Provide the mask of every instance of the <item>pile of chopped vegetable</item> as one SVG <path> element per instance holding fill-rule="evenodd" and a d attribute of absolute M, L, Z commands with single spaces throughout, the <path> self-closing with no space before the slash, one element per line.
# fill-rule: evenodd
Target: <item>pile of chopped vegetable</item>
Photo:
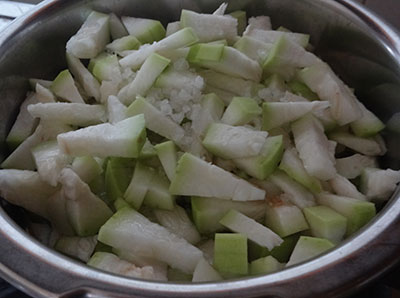
<path fill-rule="evenodd" d="M 46 245 L 99 269 L 136 278 L 159 280 L 203 282 L 270 273 L 312 258 L 334 247 L 368 223 L 376 214 L 375 204 L 389 199 L 400 179 L 400 171 L 379 168 L 377 158 L 386 152 L 384 140 L 379 134 L 385 125 L 356 98 L 353 91 L 313 52 L 307 34 L 294 33 L 283 27 L 273 30 L 268 16 L 247 17 L 244 11 L 225 12 L 227 5 L 223 4 L 211 15 L 182 10 L 180 21 L 169 23 L 165 29 L 160 21 L 92 12 L 79 30 L 66 44 L 67 67 L 54 80 L 30 79 L 32 87 L 7 138 L 11 154 L 0 165 L 0 195 L 9 202 L 22 207 L 34 215 L 28 231 Z"/>

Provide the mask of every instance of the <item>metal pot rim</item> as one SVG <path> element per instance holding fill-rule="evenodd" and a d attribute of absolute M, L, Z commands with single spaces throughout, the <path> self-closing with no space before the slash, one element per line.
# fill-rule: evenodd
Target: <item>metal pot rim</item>
<path fill-rule="evenodd" d="M 351 283 L 358 278 L 358 284 L 363 285 L 394 265 L 392 257 L 399 257 L 398 248 L 400 244 L 400 239 L 392 239 L 390 234 L 395 233 L 400 236 L 400 193 L 398 189 L 390 201 L 376 217 L 373 221 L 366 226 L 356 235 L 346 240 L 337 248 L 315 259 L 269 275 L 238 280 L 199 284 L 165 283 L 131 279 L 102 272 L 88 267 L 63 256 L 45 247 L 28 235 L 0 208 L 0 238 L 4 244 L 0 246 L 0 255 L 4 257 L 11 251 L 15 252 L 10 258 L 16 258 L 16 268 L 9 268 L 0 262 L 0 275 L 21 289 L 35 296 L 50 297 L 67 293 L 110 293 L 115 290 L 124 295 L 132 294 L 146 296 L 183 297 L 198 297 L 202 296 L 217 297 L 224 297 L 233 296 L 242 297 L 246 294 L 252 296 L 265 293 L 279 296 L 281 288 L 307 280 L 311 282 L 320 278 L 329 278 L 330 274 L 340 273 L 329 286 L 328 290 L 339 292 L 350 290 Z M 375 15 L 360 5 L 349 0 L 337 0 L 333 1 L 319 0 L 336 8 L 353 14 L 359 23 L 370 28 L 377 36 L 387 44 L 387 49 L 395 56 L 400 57 L 400 38 L 393 29 Z M 40 16 L 54 9 L 67 0 L 48 0 L 43 2 L 27 14 L 17 19 L 0 34 L 0 46 L 6 42 L 8 38 L 17 33 Z M 369 263 L 363 263 L 365 272 L 370 272 L 369 276 L 360 277 L 360 273 L 352 269 L 368 256 L 369 251 L 380 248 L 380 254 L 374 255 L 374 260 Z M 22 273 L 23 264 L 17 259 L 24 255 L 25 254 L 31 268 L 25 268 L 26 272 Z M 55 277 L 71 282 L 58 288 L 52 284 Z M 45 276 L 39 278 L 37 272 L 28 272 L 33 268 L 46 268 L 47 272 L 40 272 Z M 299 294 L 307 293 L 310 289 L 303 289 Z"/>

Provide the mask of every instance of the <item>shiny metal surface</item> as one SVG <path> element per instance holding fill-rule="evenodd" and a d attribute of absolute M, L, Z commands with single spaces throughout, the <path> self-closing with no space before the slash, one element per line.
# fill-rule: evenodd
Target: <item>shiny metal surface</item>
<path fill-rule="evenodd" d="M 34 5 L 26 3 L 17 2 L 11 1 L 7 1 L 1 0 L 0 3 L 0 17 L 8 18 L 12 19 L 18 17 L 22 15 L 34 7 Z"/>
<path fill-rule="evenodd" d="M 7 25 L 15 18 L 27 12 L 34 7 L 34 5 L 26 3 L 15 2 L 11 1 L 4 1 L 0 0 L 0 32 Z"/>
<path fill-rule="evenodd" d="M 44 247 L 25 233 L 4 211 L 0 208 L 0 275 L 21 289 L 37 297 L 233 297 L 314 297 L 322 294 L 326 297 L 336 297 L 358 289 L 392 266 L 400 257 L 400 200 L 398 190 L 391 200 L 371 223 L 336 249 L 312 261 L 266 276 L 217 283 L 195 284 L 157 283 L 124 278 L 93 270 Z M 362 7 L 348 0 L 305 0 L 301 1 L 285 0 L 230 0 L 229 10 L 244 9 L 251 15 L 269 14 L 275 26 L 281 25 L 296 31 L 310 33 L 317 52 L 322 58 L 329 62 L 349 85 L 356 88 L 358 97 L 385 121 L 400 110 L 400 39 L 393 30 Z M 26 77 L 51 78 L 65 67 L 64 46 L 68 37 L 76 31 L 91 9 L 95 9 L 106 12 L 113 11 L 120 15 L 128 15 L 157 18 L 165 23 L 178 19 L 182 8 L 210 12 L 222 2 L 213 0 L 112 0 L 85 1 L 71 0 L 43 1 L 34 11 L 15 21 L 0 34 L 0 127 L 0 145 L 2 157 L 6 154 L 4 139 L 16 115 L 18 107 L 27 89 Z M 382 160 L 383 164 L 400 169 L 400 139 L 396 130 L 386 129 L 385 134 L 389 154 Z"/>

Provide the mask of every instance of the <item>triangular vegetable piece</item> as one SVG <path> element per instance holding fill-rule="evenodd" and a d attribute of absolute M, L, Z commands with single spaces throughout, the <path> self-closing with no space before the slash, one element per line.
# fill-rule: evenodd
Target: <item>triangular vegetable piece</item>
<path fill-rule="evenodd" d="M 32 134 L 35 129 L 37 124 L 37 120 L 28 113 L 27 107 L 31 104 L 38 103 L 38 100 L 34 93 L 29 94 L 21 105 L 17 118 L 14 123 L 6 139 L 7 144 L 9 149 L 13 150 L 19 146 L 22 142 Z"/>
<path fill-rule="evenodd" d="M 324 133 L 324 130 L 321 123 L 316 118 L 309 114 L 299 119 L 291 125 L 295 143 L 300 157 L 308 174 L 322 180 L 328 180 L 332 178 L 336 175 L 334 153 L 331 152 L 328 139 Z"/>
<path fill-rule="evenodd" d="M 139 255 L 151 257 L 167 263 L 172 267 L 181 270 L 186 273 L 193 273 L 198 262 L 202 257 L 202 252 L 197 248 L 193 246 L 183 239 L 170 232 L 163 227 L 150 221 L 145 217 L 133 209 L 127 208 L 123 208 L 113 215 L 101 229 L 98 237 L 99 241 L 119 249 L 124 249 L 139 253 Z"/>
<path fill-rule="evenodd" d="M 84 103 L 84 101 L 76 86 L 73 78 L 71 74 L 68 69 L 65 70 L 61 72 L 60 72 L 58 76 L 53 81 L 51 86 L 51 90 L 54 94 L 63 99 L 70 102 L 80 103 Z"/>
<path fill-rule="evenodd" d="M 11 170 L 0 170 L 0 196 L 11 203 L 24 208 L 34 213 L 49 219 L 47 211 L 48 200 L 51 195 L 57 191 L 57 188 L 49 185 L 41 180 L 39 174 L 36 172 L 31 171 L 10 169 Z"/>
<path fill-rule="evenodd" d="M 305 261 L 313 258 L 334 247 L 334 244 L 329 241 L 330 240 L 319 238 L 313 237 L 301 236 L 296 245 L 291 256 L 289 261 L 285 266 L 291 266 Z"/>
<path fill-rule="evenodd" d="M 92 193 L 88 185 L 81 180 L 73 171 L 73 169 L 65 168 L 61 173 L 59 180 L 62 185 L 62 192 L 64 193 L 66 200 L 66 209 L 69 220 L 78 236 L 88 236 L 97 234 L 101 226 L 112 216 L 112 212 L 106 204 L 102 200 Z"/>
<path fill-rule="evenodd" d="M 136 37 L 143 44 L 161 40 L 165 37 L 165 30 L 162 24 L 157 20 L 129 17 L 125 16 L 121 18 L 123 23 L 129 34 Z"/>
<path fill-rule="evenodd" d="M 138 157 L 142 148 L 146 138 L 145 122 L 143 114 L 128 118 L 113 125 L 108 123 L 91 126 L 67 133 L 59 134 L 57 138 L 61 151 L 69 155 L 76 156 L 80 156 L 91 155 L 99 157 L 106 157 L 111 156 L 133 158 Z"/>
<path fill-rule="evenodd" d="M 296 120 L 308 113 L 316 110 L 320 110 L 325 109 L 329 107 L 329 103 L 325 102 L 264 102 L 263 105 L 263 130 L 269 130 L 275 128 Z"/>
<path fill-rule="evenodd" d="M 362 117 L 362 111 L 354 94 L 350 90 L 330 68 L 326 63 L 318 63 L 304 69 L 298 73 L 299 78 L 314 92 L 318 94 L 318 97 L 322 100 L 329 101 L 331 105 L 330 109 L 333 117 L 341 126 L 352 122 Z"/>
<path fill-rule="evenodd" d="M 356 199 L 340 196 L 335 195 L 327 193 L 322 193 L 317 196 L 319 204 L 327 206 L 333 209 L 347 218 L 348 220 L 346 236 L 353 234 L 370 221 L 376 214 L 376 210 L 374 204 L 370 202 L 362 201 Z"/>
<path fill-rule="evenodd" d="M 266 192 L 256 187 L 245 180 L 241 179 L 222 169 L 188 153 L 185 153 L 178 162 L 178 164 L 174 178 L 170 186 L 170 190 L 171 194 L 182 195 L 212 197 L 237 201 L 244 201 L 263 200 Z"/>
<path fill-rule="evenodd" d="M 183 9 L 181 13 L 180 23 L 182 27 L 192 27 L 198 37 L 200 42 L 208 42 L 216 40 L 225 39 L 232 41 L 237 35 L 237 20 L 232 17 L 221 15 L 216 15 L 197 13 L 196 12 Z"/>
<path fill-rule="evenodd" d="M 60 152 L 58 146 L 57 141 L 53 140 L 55 141 L 44 142 L 40 144 L 32 149 L 32 154 L 39 174 L 42 180 L 48 183 L 53 186 L 57 186 L 58 182 L 58 177 L 64 167 L 66 167 L 70 162 L 70 158 L 66 155 Z"/>
<path fill-rule="evenodd" d="M 233 209 L 231 209 L 220 221 L 220 223 L 234 232 L 244 234 L 248 239 L 253 241 L 260 245 L 264 246 L 271 250 L 276 246 L 278 246 L 284 241 L 277 235 L 273 231 L 252 219 Z"/>
<path fill-rule="evenodd" d="M 84 59 L 88 59 L 93 58 L 99 54 L 104 48 L 109 41 L 110 37 L 109 24 L 109 17 L 108 15 L 93 11 L 88 17 L 83 24 L 76 34 L 71 37 L 68 41 L 66 47 L 68 52 L 78 58 Z"/>
<path fill-rule="evenodd" d="M 66 56 L 68 67 L 74 76 L 83 88 L 88 95 L 95 98 L 99 103 L 100 99 L 100 85 L 99 83 L 82 63 L 79 59 L 67 53 Z"/>

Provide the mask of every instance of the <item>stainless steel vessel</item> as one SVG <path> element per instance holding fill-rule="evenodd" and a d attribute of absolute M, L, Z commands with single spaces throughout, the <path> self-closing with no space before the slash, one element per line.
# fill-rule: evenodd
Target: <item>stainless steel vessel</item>
<path fill-rule="evenodd" d="M 124 278 L 91 269 L 44 247 L 24 232 L 4 210 L 0 208 L 0 275 L 27 293 L 39 297 L 205 297 L 314 297 L 319 296 L 332 297 L 346 294 L 358 289 L 388 269 L 400 259 L 400 200 L 398 191 L 374 220 L 358 233 L 343 243 L 336 249 L 314 260 L 277 273 L 259 277 L 216 283 L 196 284 L 158 283 Z M 356 89 L 358 97 L 386 123 L 400 108 L 400 37 L 376 16 L 357 4 L 347 0 L 230 0 L 229 10 L 244 9 L 250 15 L 270 15 L 274 25 L 282 25 L 295 31 L 310 33 L 318 55 L 330 63 L 348 84 Z M 123 15 L 157 18 L 165 23 L 178 19 L 182 8 L 210 12 L 220 5 L 221 0 L 85 0 L 48 0 L 15 21 L 0 34 L 0 160 L 6 155 L 4 139 L 14 120 L 20 103 L 28 89 L 27 77 L 50 79 L 66 66 L 64 54 L 66 41 L 79 27 L 91 9 Z M 388 154 L 382 161 L 382 165 L 397 169 L 400 167 L 400 121 L 395 122 L 383 133 L 388 146 Z"/>

